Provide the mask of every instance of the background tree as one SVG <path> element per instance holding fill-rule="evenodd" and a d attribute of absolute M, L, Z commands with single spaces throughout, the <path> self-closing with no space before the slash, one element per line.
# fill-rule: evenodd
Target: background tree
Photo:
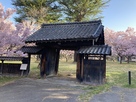
<path fill-rule="evenodd" d="M 136 33 L 133 28 L 127 27 L 129 28 L 125 31 L 120 31 L 116 32 L 110 29 L 106 28 L 105 31 L 105 40 L 106 44 L 110 45 L 111 47 L 112 45 L 112 52 L 113 56 L 117 56 L 121 59 L 119 59 L 120 63 L 122 63 L 122 58 L 124 57 L 128 58 L 127 59 L 129 63 L 129 58 L 130 60 L 131 56 L 136 55 Z"/>
<path fill-rule="evenodd" d="M 60 53 L 60 58 L 63 58 L 61 59 L 65 58 L 66 63 L 67 62 L 73 58 L 74 52 L 75 51 L 67 50 L 61 50 Z"/>
<path fill-rule="evenodd" d="M 82 21 L 89 21 L 94 19 L 98 19 L 102 17 L 102 16 L 99 15 L 101 14 L 103 9 L 107 4 L 110 1 L 108 0 L 56 0 L 58 3 L 59 4 L 59 8 L 61 12 L 64 16 L 64 18 L 65 20 L 70 22 L 73 21 L 81 22 Z"/>
<path fill-rule="evenodd" d="M 15 20 L 18 22 L 22 22 L 22 20 L 28 19 L 32 21 L 35 20 L 36 22 L 36 24 L 48 23 L 53 22 L 58 22 L 60 15 L 61 14 L 57 11 L 56 6 L 56 4 L 51 0 L 12 0 L 12 3 L 15 7 L 17 11 L 17 14 L 20 16 L 16 17 L 15 16 Z"/>
<path fill-rule="evenodd" d="M 23 19 L 30 18 L 33 20 L 37 20 L 35 21 L 40 24 L 44 23 L 57 22 L 60 20 L 60 16 L 63 22 L 64 20 L 69 22 L 76 21 L 80 22 L 81 21 L 87 21 L 95 19 L 97 19 L 101 18 L 100 14 L 101 14 L 103 9 L 109 1 L 110 0 L 12 0 L 12 3 L 15 7 L 19 16 L 14 19 L 18 22 L 21 22 Z"/>
<path fill-rule="evenodd" d="M 29 27 L 26 26 L 22 23 L 18 23 L 15 25 L 9 20 L 10 16 L 16 11 L 14 9 L 10 9 L 10 8 L 6 10 L 4 10 L 4 6 L 3 8 L 2 4 L 0 4 L 0 55 L 13 56 L 11 55 L 19 56 L 21 56 L 19 55 L 23 53 L 19 53 L 21 52 L 15 53 L 15 52 L 18 48 L 22 47 L 25 43 L 23 42 L 25 38 L 31 34 L 31 33 L 32 28 L 31 30 L 29 25 Z"/>

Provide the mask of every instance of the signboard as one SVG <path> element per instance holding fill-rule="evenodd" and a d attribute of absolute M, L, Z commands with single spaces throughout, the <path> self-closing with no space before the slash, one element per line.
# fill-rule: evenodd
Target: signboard
<path fill-rule="evenodd" d="M 27 70 L 27 64 L 21 64 L 20 70 Z"/>

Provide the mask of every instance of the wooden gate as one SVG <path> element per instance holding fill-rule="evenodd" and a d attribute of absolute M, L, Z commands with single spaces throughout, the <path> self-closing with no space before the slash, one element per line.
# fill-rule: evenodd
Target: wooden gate
<path fill-rule="evenodd" d="M 104 82 L 105 74 L 105 64 L 104 60 L 88 60 L 84 59 L 83 64 L 84 67 L 83 72 L 83 80 L 86 82 L 96 83 L 100 84 Z"/>

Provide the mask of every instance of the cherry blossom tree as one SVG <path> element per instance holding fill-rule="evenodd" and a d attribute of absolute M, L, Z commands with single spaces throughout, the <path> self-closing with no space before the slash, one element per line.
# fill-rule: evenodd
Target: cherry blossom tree
<path fill-rule="evenodd" d="M 15 11 L 15 10 L 10 8 L 6 10 L 4 10 L 4 6 L 3 8 L 2 4 L 0 4 L 0 55 L 4 55 L 9 56 L 16 55 L 14 56 L 22 54 L 19 52 L 15 53 L 15 51 L 19 48 L 24 45 L 24 42 L 23 42 L 26 37 L 31 34 L 31 30 L 30 27 L 26 26 L 24 25 L 26 24 L 21 23 L 17 23 L 15 26 L 9 19 L 11 16 Z"/>
<path fill-rule="evenodd" d="M 60 52 L 60 56 L 61 58 L 65 58 L 66 62 L 67 62 L 71 59 L 73 59 L 74 53 L 74 51 L 68 50 L 61 50 Z"/>
<path fill-rule="evenodd" d="M 128 60 L 129 63 L 129 58 L 134 55 L 136 55 L 136 31 L 135 33 L 134 28 L 127 27 L 129 28 L 125 31 L 120 31 L 116 32 L 110 29 L 106 28 L 105 31 L 105 40 L 106 44 L 110 44 L 108 45 L 112 46 L 112 50 L 113 56 L 119 56 L 120 59 L 120 63 L 122 63 L 122 57 L 126 57 Z"/>
<path fill-rule="evenodd" d="M 130 60 L 131 56 L 136 55 L 136 33 L 134 29 L 135 28 L 128 27 L 126 31 L 125 32 L 127 36 L 127 38 L 124 44 L 126 44 L 127 48 L 126 50 L 125 48 L 125 52 L 124 50 L 123 54 L 128 60 L 128 64 L 129 62 L 129 58 Z"/>

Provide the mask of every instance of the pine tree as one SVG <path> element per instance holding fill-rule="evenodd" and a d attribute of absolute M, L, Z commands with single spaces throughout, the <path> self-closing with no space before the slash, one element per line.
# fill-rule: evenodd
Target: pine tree
<path fill-rule="evenodd" d="M 109 1 L 110 0 L 57 0 L 58 4 L 59 2 L 60 9 L 62 13 L 65 17 L 65 20 L 68 21 L 76 21 L 78 22 L 83 21 L 87 21 L 91 19 L 91 20 L 94 19 L 98 19 L 103 17 L 99 15 L 101 14 L 99 13 L 102 13 L 102 10 L 106 5 Z"/>
<path fill-rule="evenodd" d="M 54 22 L 58 22 L 59 16 L 60 18 L 60 13 L 57 12 L 56 5 L 52 0 L 12 0 L 12 3 L 15 7 L 17 11 L 17 14 L 20 16 L 16 17 L 15 16 L 15 20 L 18 22 L 23 22 L 21 21 L 27 19 L 31 20 L 35 20 L 37 24 L 47 23 Z"/>

